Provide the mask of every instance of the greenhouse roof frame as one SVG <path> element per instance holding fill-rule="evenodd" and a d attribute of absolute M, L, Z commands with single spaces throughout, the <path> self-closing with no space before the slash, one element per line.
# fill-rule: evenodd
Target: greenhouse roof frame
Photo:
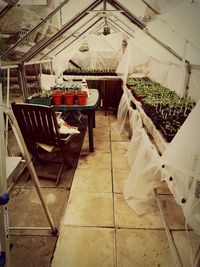
<path fill-rule="evenodd" d="M 15 6 L 19 0 L 11 0 L 7 1 L 4 1 L 8 3 L 7 4 L 0 12 L 0 18 L 1 18 Z"/>
<path fill-rule="evenodd" d="M 73 36 L 74 37 L 75 37 L 75 39 L 74 41 L 85 33 L 90 29 L 97 23 L 103 19 L 101 18 L 98 19 L 93 23 L 77 37 L 76 37 L 73 35 L 78 31 L 75 31 L 68 36 L 63 40 L 61 40 L 61 42 L 54 47 L 44 55 L 40 58 L 43 59 L 45 57 L 58 47 L 68 39 Z M 88 22 L 92 21 L 91 20 L 91 19 L 89 20 L 85 23 L 82 25 L 84 26 L 88 24 Z M 62 51 L 62 49 L 58 52 L 58 53 Z M 95 17 L 96 16 L 92 17 L 95 18 Z"/>
<path fill-rule="evenodd" d="M 30 60 L 37 54 L 45 48 L 65 32 L 67 31 L 74 25 L 84 17 L 87 15 L 88 11 L 92 11 L 95 7 L 104 2 L 104 0 L 97 0 L 99 1 L 94 1 L 81 12 L 79 13 L 75 16 L 69 21 L 55 34 L 48 39 L 38 43 L 35 45 L 24 54 L 19 61 L 20 64 L 24 64 L 22 63 L 27 62 Z M 25 40 L 33 33 L 35 32 L 45 23 L 59 10 L 66 4 L 70 1 L 69 0 L 65 0 L 42 21 L 23 38 L 2 54 L 2 58 L 3 58 L 11 52 Z M 106 2 L 110 4 L 116 8 L 116 12 L 118 10 L 123 13 L 124 16 L 128 18 L 131 22 L 138 26 L 139 27 L 144 29 L 145 25 L 140 19 L 135 16 L 117 1 L 110 1 L 106 0 Z M 119 25 L 117 28 L 118 28 L 119 31 Z"/>
<path fill-rule="evenodd" d="M 71 28 L 84 18 L 88 14 L 93 12 L 91 11 L 100 12 L 104 9 L 98 10 L 94 8 L 105 2 L 115 9 L 113 11 L 112 8 L 105 10 L 110 12 L 110 13 L 114 19 L 113 20 L 108 17 L 108 22 L 113 31 L 117 31 L 121 33 L 125 38 L 129 39 L 129 36 L 134 39 L 132 32 L 136 29 L 130 29 L 129 22 L 133 23 L 136 27 L 140 29 L 151 38 L 155 41 L 161 46 L 177 58 L 181 63 L 182 57 L 172 48 L 166 42 L 161 40 L 155 36 L 149 31 L 148 26 L 143 22 L 141 18 L 134 15 L 134 7 L 131 9 L 126 7 L 117 0 L 100 0 L 96 1 L 91 1 L 89 5 L 82 11 L 78 13 L 71 19 L 64 24 L 54 35 L 49 38 L 45 40 L 41 40 L 34 45 L 29 49 L 17 60 L 16 59 L 16 64 L 24 64 L 30 61 L 35 61 L 40 57 L 41 59 L 45 58 L 47 54 L 50 54 L 49 51 L 45 51 L 48 46 L 51 45 L 50 49 L 52 51 L 59 46 L 58 42 L 54 45 L 54 41 L 59 39 L 65 33 L 71 30 Z M 15 44 L 1 55 L 3 59 L 7 55 L 22 43 L 30 35 L 35 32 L 43 25 L 59 10 L 69 2 L 69 0 L 64 0 L 61 4 L 54 9 L 50 14 L 37 25 L 27 34 Z M 148 0 L 138 0 L 151 10 L 156 16 L 162 14 L 155 7 L 150 4 Z M 34 58 L 35 56 L 40 54 L 40 52 L 44 52 L 43 55 L 39 56 L 38 58 Z M 89 29 L 92 27 L 88 27 L 88 31 L 95 32 Z M 88 33 L 85 29 L 83 33 Z M 117 12 L 114 15 L 114 11 L 119 11 Z M 82 36 L 83 32 L 78 35 Z M 177 0 L 175 4 L 180 2 Z M 95 22 L 98 23 L 99 19 Z M 64 40 L 60 41 L 64 43 Z M 74 43 L 71 40 L 70 43 Z M 76 36 L 74 40 L 76 40 Z M 79 27 L 82 28 L 83 26 Z"/>

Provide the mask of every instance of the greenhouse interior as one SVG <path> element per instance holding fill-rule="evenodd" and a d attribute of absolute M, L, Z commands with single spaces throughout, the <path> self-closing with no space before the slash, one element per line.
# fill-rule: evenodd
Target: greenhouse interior
<path fill-rule="evenodd" d="M 191 267 L 200 267 L 200 87 L 200 0 L 194 0 L 25 0 L 0 0 L 0 126 L 0 266 L 11 267 Z"/>

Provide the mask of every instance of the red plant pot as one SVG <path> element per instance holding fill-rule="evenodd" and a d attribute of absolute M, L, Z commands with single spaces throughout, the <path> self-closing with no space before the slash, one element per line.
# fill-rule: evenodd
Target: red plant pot
<path fill-rule="evenodd" d="M 65 93 L 64 95 L 63 93 L 64 103 L 67 105 L 74 105 L 75 95 L 73 94 L 69 94 Z"/>
<path fill-rule="evenodd" d="M 86 104 L 87 96 L 87 92 L 83 92 L 81 93 L 77 93 L 77 104 L 80 105 L 85 105 Z"/>
<path fill-rule="evenodd" d="M 61 105 L 62 103 L 62 93 L 53 93 L 52 96 L 52 101 L 54 105 Z"/>

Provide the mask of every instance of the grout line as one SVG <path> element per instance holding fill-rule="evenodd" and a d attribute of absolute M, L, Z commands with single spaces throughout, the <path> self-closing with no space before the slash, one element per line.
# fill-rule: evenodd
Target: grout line
<path fill-rule="evenodd" d="M 110 146 L 111 162 L 111 171 L 112 187 L 113 204 L 113 214 L 114 230 L 114 252 L 113 250 L 114 258 L 114 266 L 117 267 L 117 239 L 116 234 L 117 234 L 116 230 L 118 229 L 116 229 L 115 212 L 115 199 L 114 197 L 115 193 L 114 188 L 114 182 L 113 177 L 114 179 L 113 172 L 113 162 L 112 155 L 113 157 L 112 144 L 111 128 L 110 115 L 109 113 L 109 124 L 110 140 Z"/>

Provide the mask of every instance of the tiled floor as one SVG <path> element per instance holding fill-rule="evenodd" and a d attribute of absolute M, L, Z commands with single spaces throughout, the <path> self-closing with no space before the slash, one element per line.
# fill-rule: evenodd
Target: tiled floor
<path fill-rule="evenodd" d="M 171 267 L 175 266 L 171 253 L 159 210 L 139 217 L 126 203 L 123 197 L 123 187 L 130 170 L 127 160 L 126 155 L 129 140 L 126 135 L 119 135 L 115 124 L 116 118 L 111 115 L 104 116 L 104 114 L 99 112 L 96 117 L 96 127 L 94 130 L 95 150 L 92 154 L 88 152 L 88 138 L 86 135 L 81 155 L 72 185 L 69 200 L 66 209 L 61 230 L 52 262 L 52 267 L 148 267 L 162 266 Z M 163 204 L 164 211 L 166 212 L 168 223 L 184 266 L 185 267 L 190 266 L 190 253 L 187 238 L 184 229 L 184 218 L 181 210 L 174 200 L 165 184 L 158 190 L 159 196 Z M 195 252 L 199 243 L 199 239 L 194 233 L 190 231 Z"/>

